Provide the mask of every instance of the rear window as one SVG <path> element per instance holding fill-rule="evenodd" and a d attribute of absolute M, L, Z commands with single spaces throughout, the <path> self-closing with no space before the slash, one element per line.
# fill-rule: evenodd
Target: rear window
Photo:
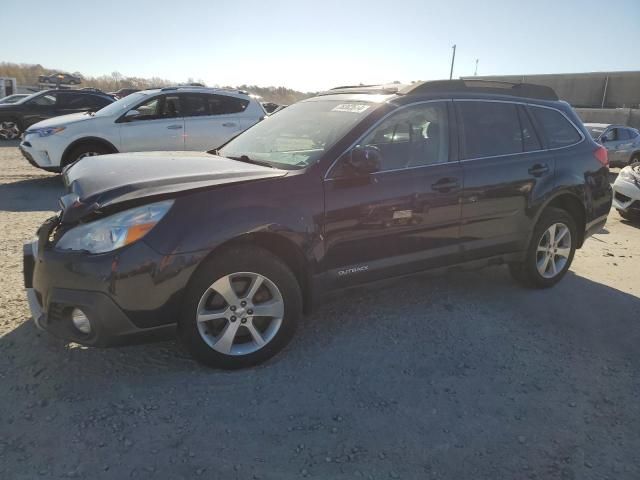
<path fill-rule="evenodd" d="M 557 148 L 572 145 L 577 143 L 581 140 L 581 136 L 577 130 L 566 117 L 557 111 L 549 108 L 535 107 L 528 107 L 543 132 L 548 144 L 548 148 Z"/>
<path fill-rule="evenodd" d="M 456 103 L 461 119 L 463 130 L 463 152 L 466 159 L 505 155 L 524 152 L 523 136 L 516 104 L 495 102 L 473 101 L 460 101 Z M 529 138 L 532 132 L 528 132 Z"/>

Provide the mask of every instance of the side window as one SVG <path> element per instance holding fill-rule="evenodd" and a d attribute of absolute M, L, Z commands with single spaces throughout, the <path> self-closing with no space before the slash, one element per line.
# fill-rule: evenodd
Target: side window
<path fill-rule="evenodd" d="M 619 128 L 618 131 L 618 140 L 628 140 L 631 138 L 629 130 L 625 128 Z"/>
<path fill-rule="evenodd" d="M 171 118 L 181 116 L 180 103 L 178 95 L 167 95 L 154 97 L 146 101 L 134 108 L 140 112 L 140 115 L 136 116 L 134 120 L 137 121 L 149 120 L 165 118 Z"/>
<path fill-rule="evenodd" d="M 529 108 L 543 132 L 548 144 L 548 148 L 557 148 L 572 145 L 577 143 L 581 140 L 581 136 L 577 130 L 567 119 L 564 115 L 557 111 L 549 108 L 535 107 L 530 106 Z"/>
<path fill-rule="evenodd" d="M 637 131 L 639 130 L 629 129 L 630 137 L 631 139 L 638 138 L 636 137 L 640 136 L 640 132 Z"/>
<path fill-rule="evenodd" d="M 108 98 L 103 97 L 95 95 L 88 95 L 89 99 L 88 102 L 90 107 L 101 108 L 111 103 Z"/>
<path fill-rule="evenodd" d="M 159 118 L 160 114 L 161 101 L 161 97 L 154 97 L 133 108 L 139 112 L 139 115 L 135 117 L 135 121 L 148 120 L 155 119 Z"/>
<path fill-rule="evenodd" d="M 210 115 L 219 115 L 239 113 L 244 111 L 247 107 L 249 103 L 249 100 L 223 95 L 207 95 Z"/>
<path fill-rule="evenodd" d="M 411 106 L 403 109 L 387 118 L 359 143 L 363 146 L 373 146 L 380 150 L 382 161 L 381 171 L 392 170 L 447 162 L 449 153 L 447 105 L 443 102 L 435 102 Z"/>
<path fill-rule="evenodd" d="M 29 101 L 30 105 L 31 104 L 42 106 L 51 106 L 56 104 L 56 94 L 54 93 L 51 93 L 47 94 L 41 95 Z"/>
<path fill-rule="evenodd" d="M 161 112 L 161 117 L 166 118 L 171 118 L 175 117 L 182 116 L 180 105 L 180 99 L 178 95 L 166 95 L 162 103 Z"/>
<path fill-rule="evenodd" d="M 511 154 L 523 152 L 523 133 L 520 127 L 520 121 L 517 109 L 515 104 L 495 102 L 473 101 L 458 101 L 456 104 L 460 115 L 463 132 L 463 158 L 468 159 Z"/>
<path fill-rule="evenodd" d="M 193 94 L 185 94 L 181 96 L 181 100 L 185 117 L 202 116 L 208 115 L 208 110 L 207 97 L 203 95 Z"/>
<path fill-rule="evenodd" d="M 94 95 L 83 94 L 79 94 L 61 93 L 58 97 L 58 106 L 62 108 L 77 109 L 90 108 L 95 106 L 93 99 Z"/>
<path fill-rule="evenodd" d="M 531 121 L 528 113 L 523 106 L 518 106 L 518 115 L 520 120 L 521 134 L 523 149 L 526 152 L 540 150 L 542 147 Z"/>
<path fill-rule="evenodd" d="M 601 140 L 604 141 L 608 142 L 615 141 L 618 139 L 618 129 L 614 128 L 612 128 L 608 130 L 602 135 Z"/>

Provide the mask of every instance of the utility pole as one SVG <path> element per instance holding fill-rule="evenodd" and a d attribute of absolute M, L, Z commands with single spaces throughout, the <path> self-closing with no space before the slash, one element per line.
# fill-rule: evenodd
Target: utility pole
<path fill-rule="evenodd" d="M 450 81 L 452 79 L 454 66 L 456 49 L 456 45 L 454 44 L 452 47 L 453 51 L 451 63 L 450 77 Z"/>
<path fill-rule="evenodd" d="M 477 76 L 478 72 L 478 67 L 479 59 L 476 59 L 475 64 L 475 69 L 474 76 Z"/>

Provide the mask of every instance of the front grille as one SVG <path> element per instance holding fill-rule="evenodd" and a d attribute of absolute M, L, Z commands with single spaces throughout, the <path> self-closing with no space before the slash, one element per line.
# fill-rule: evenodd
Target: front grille
<path fill-rule="evenodd" d="M 621 193 L 617 192 L 615 194 L 616 201 L 617 200 L 625 203 L 632 199 L 631 198 Z"/>

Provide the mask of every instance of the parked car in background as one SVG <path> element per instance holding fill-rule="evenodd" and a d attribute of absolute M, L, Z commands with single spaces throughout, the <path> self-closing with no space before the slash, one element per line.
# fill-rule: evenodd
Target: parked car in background
<path fill-rule="evenodd" d="M 30 95 L 28 94 L 13 94 L 2 98 L 0 98 L 0 104 L 9 104 L 16 103 L 20 100 Z"/>
<path fill-rule="evenodd" d="M 438 268 L 508 264 L 515 279 L 535 288 L 550 288 L 564 277 L 579 247 L 605 224 L 611 205 L 606 150 L 591 138 L 571 107 L 546 86 L 467 81 L 423 82 L 406 87 L 359 87 L 336 90 L 293 104 L 238 136 L 213 153 L 149 152 L 82 159 L 63 173 L 69 193 L 61 199 L 62 212 L 39 228 L 38 240 L 25 246 L 24 273 L 29 302 L 36 325 L 58 336 L 85 345 L 109 346 L 177 332 L 197 360 L 214 367 L 235 368 L 253 365 L 274 356 L 292 338 L 301 315 L 328 292 L 363 283 Z M 108 106 L 119 111 L 122 119 L 134 108 L 139 113 L 152 103 L 141 95 L 133 103 Z M 167 97 L 163 101 L 182 102 L 179 91 L 148 93 Z"/>
<path fill-rule="evenodd" d="M 621 216 L 625 219 L 631 221 L 640 221 L 640 162 L 636 162 L 621 169 L 613 185 L 614 194 L 613 205 Z"/>
<path fill-rule="evenodd" d="M 82 83 L 82 79 L 80 77 L 76 76 L 66 73 L 56 73 L 49 75 L 42 75 L 38 77 L 38 82 L 42 84 L 51 84 L 72 85 L 78 85 Z"/>
<path fill-rule="evenodd" d="M 0 104 L 0 139 L 6 140 L 18 138 L 20 134 L 34 124 L 46 119 L 68 114 L 98 110 L 114 102 L 114 98 L 106 94 L 92 91 L 72 90 L 48 90 L 38 92 L 23 98 L 12 104 Z"/>
<path fill-rule="evenodd" d="M 608 152 L 608 156 L 611 167 L 622 167 L 635 162 L 640 162 L 640 132 L 636 129 L 628 126 L 620 125 L 597 123 L 585 123 L 585 126 L 591 135 L 593 139 L 605 146 Z"/>
<path fill-rule="evenodd" d="M 264 118 L 265 112 L 259 102 L 240 92 L 233 90 L 192 87 L 170 87 L 134 93 L 90 115 L 77 114 L 51 119 L 34 125 L 26 131 L 20 148 L 26 158 L 35 166 L 51 171 L 58 172 L 66 166 L 84 157 L 120 152 L 151 151 L 163 150 L 168 151 L 192 150 L 201 151 L 216 148 Z"/>
<path fill-rule="evenodd" d="M 125 97 L 133 93 L 141 91 L 139 89 L 131 88 L 122 88 L 114 92 L 110 92 L 110 95 L 112 95 L 118 99 L 124 98 Z"/>

